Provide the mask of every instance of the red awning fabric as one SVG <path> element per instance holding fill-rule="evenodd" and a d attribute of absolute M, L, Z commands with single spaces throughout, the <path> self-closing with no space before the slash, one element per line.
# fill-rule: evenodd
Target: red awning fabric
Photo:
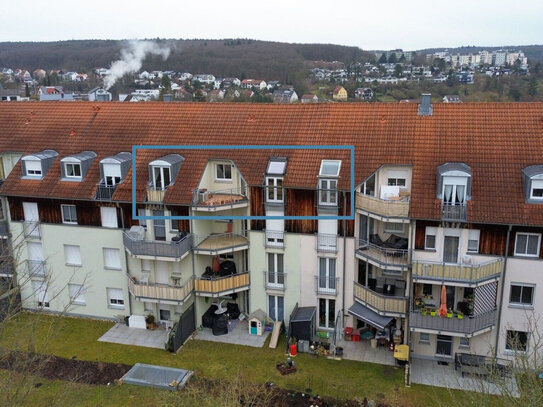
<path fill-rule="evenodd" d="M 447 305 L 446 286 L 444 285 L 442 285 L 441 294 L 441 303 L 438 314 L 441 317 L 446 317 L 447 315 Z"/>

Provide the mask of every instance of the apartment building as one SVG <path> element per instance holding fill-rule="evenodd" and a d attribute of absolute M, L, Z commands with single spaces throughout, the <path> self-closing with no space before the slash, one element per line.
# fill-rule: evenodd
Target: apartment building
<path fill-rule="evenodd" d="M 12 252 L 13 263 L 3 259 L 0 277 L 19 281 L 25 308 L 112 319 L 122 316 L 151 314 L 167 325 L 190 312 L 197 327 L 211 304 L 234 302 L 247 314 L 262 308 L 271 319 L 288 321 L 295 306 L 315 307 L 318 330 L 341 333 L 344 327 L 394 330 L 401 342 L 409 344 L 413 357 L 448 361 L 458 352 L 509 357 L 519 348 L 530 349 L 534 325 L 543 308 L 535 293 L 542 284 L 543 166 L 541 155 L 543 104 L 430 104 L 429 95 L 423 95 L 421 104 L 335 105 L 242 105 L 80 103 L 63 105 L 44 103 L 21 106 L 0 105 L 0 150 L 3 170 L 1 235 L 4 249 Z M 347 146 L 343 149 L 303 149 L 315 145 Z M 220 148 L 224 145 L 263 145 L 267 148 Z M 133 146 L 175 146 L 134 150 Z M 215 146 L 211 149 L 182 147 L 195 145 Z M 299 147 L 276 149 L 269 145 Z M 354 162 L 348 146 L 354 147 Z"/>

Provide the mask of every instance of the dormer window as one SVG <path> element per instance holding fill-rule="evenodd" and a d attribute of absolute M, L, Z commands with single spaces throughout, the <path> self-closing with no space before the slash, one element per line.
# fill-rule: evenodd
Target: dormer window
<path fill-rule="evenodd" d="M 533 165 L 523 169 L 523 180 L 525 192 L 525 199 L 527 203 L 543 203 L 543 165 Z"/>
<path fill-rule="evenodd" d="M 467 220 L 466 202 L 471 198 L 471 170 L 469 166 L 463 163 L 447 163 L 438 167 L 438 191 L 437 195 L 442 201 L 442 219 L 447 220 Z"/>
<path fill-rule="evenodd" d="M 340 167 L 341 165 L 341 161 L 339 160 L 322 160 L 320 169 L 319 176 L 324 177 L 328 176 L 337 177 L 339 176 Z"/>
<path fill-rule="evenodd" d="M 163 190 L 167 188 L 171 183 L 170 170 L 170 166 L 153 166 L 153 185 L 154 189 L 159 190 Z"/>
<path fill-rule="evenodd" d="M 86 175 L 93 161 L 96 156 L 96 153 L 89 151 L 83 151 L 83 152 L 70 156 L 66 157 L 61 160 L 61 167 L 62 179 L 69 181 L 81 181 Z"/>
<path fill-rule="evenodd" d="M 215 167 L 216 171 L 215 172 L 215 179 L 218 181 L 231 181 L 232 179 L 232 168 L 231 164 L 216 164 Z"/>
<path fill-rule="evenodd" d="M 42 152 L 30 155 L 25 156 L 21 158 L 21 162 L 23 178 L 36 179 L 41 179 L 46 174 L 55 158 L 59 154 L 52 150 L 44 150 Z"/>
<path fill-rule="evenodd" d="M 266 201 L 270 203 L 284 203 L 284 198 L 283 179 L 286 169 L 287 162 L 286 158 L 271 158 L 268 164 L 266 172 Z"/>
<path fill-rule="evenodd" d="M 150 170 L 150 185 L 155 190 L 166 190 L 174 181 L 180 168 L 184 158 L 177 154 L 170 154 L 153 161 L 149 164 Z"/>
<path fill-rule="evenodd" d="M 337 191 L 337 179 L 329 179 L 332 178 L 338 178 L 341 165 L 341 160 L 322 160 L 319 173 L 318 194 L 318 204 L 322 206 L 338 206 Z"/>

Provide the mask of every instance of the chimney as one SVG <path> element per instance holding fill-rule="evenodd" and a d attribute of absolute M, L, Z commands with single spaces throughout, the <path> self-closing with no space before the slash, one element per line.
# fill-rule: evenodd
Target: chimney
<path fill-rule="evenodd" d="M 421 103 L 419 104 L 418 111 L 418 115 L 421 116 L 431 116 L 433 113 L 433 106 L 431 103 L 431 94 L 422 94 L 421 99 Z"/>

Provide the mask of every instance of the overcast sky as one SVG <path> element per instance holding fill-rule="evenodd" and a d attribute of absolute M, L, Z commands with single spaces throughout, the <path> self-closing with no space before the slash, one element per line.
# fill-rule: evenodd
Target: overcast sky
<path fill-rule="evenodd" d="M 444 2 L 411 0 L 370 1 L 366 0 L 277 0 L 273 1 L 243 0 L 220 1 L 148 0 L 96 0 L 85 2 L 58 0 L 51 2 L 28 0 L 23 3 L 5 0 L 0 8 L 0 41 L 48 41 L 80 39 L 203 38 L 207 39 L 246 38 L 284 42 L 327 43 L 358 46 L 366 50 L 401 48 L 411 50 L 433 47 L 455 47 L 463 45 L 489 46 L 543 44 L 543 0 L 457 0 Z"/>

